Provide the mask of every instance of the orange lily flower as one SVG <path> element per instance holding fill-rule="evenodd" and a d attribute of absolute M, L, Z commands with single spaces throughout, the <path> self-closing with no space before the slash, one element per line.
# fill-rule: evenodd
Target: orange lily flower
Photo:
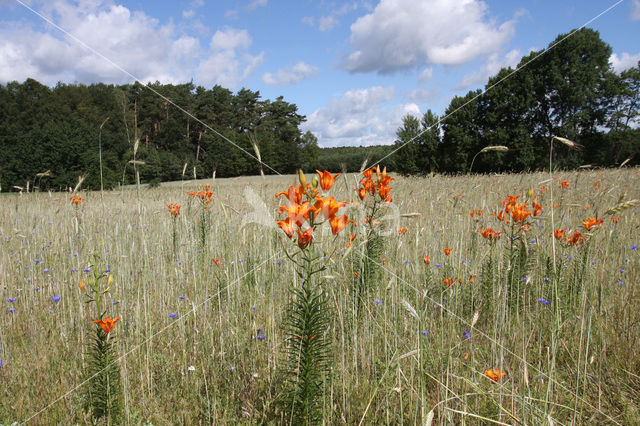
<path fill-rule="evenodd" d="M 167 205 L 169 212 L 171 216 L 176 217 L 180 215 L 180 211 L 181 205 L 177 203 L 172 203 Z"/>
<path fill-rule="evenodd" d="M 449 256 L 452 250 L 451 248 L 444 248 L 443 250 L 446 256 Z"/>
<path fill-rule="evenodd" d="M 484 375 L 492 380 L 497 383 L 501 380 L 501 378 L 507 375 L 507 373 L 502 372 L 501 373 L 499 369 L 496 368 L 492 370 L 490 369 L 485 369 L 485 371 Z"/>
<path fill-rule="evenodd" d="M 568 243 L 571 245 L 577 245 L 581 243 L 584 239 L 581 232 L 577 230 L 573 232 L 572 236 L 567 239 Z"/>
<path fill-rule="evenodd" d="M 112 331 L 114 327 L 116 322 L 120 320 L 119 316 L 118 318 L 113 319 L 109 318 L 105 318 L 104 320 L 96 320 L 92 322 L 97 323 L 98 323 L 105 333 L 107 335 Z"/>
<path fill-rule="evenodd" d="M 565 229 L 558 229 L 554 230 L 554 236 L 557 240 L 561 240 L 563 238 L 565 231 Z"/>
<path fill-rule="evenodd" d="M 294 222 L 292 218 L 289 217 L 283 220 L 277 220 L 276 222 L 278 226 L 282 229 L 289 238 L 292 238 L 293 234 L 294 234 L 295 230 Z"/>
<path fill-rule="evenodd" d="M 381 198 L 382 199 L 386 201 L 390 196 L 389 194 L 392 187 L 384 186 L 382 186 L 378 188 L 378 192 Z"/>
<path fill-rule="evenodd" d="M 591 218 L 587 218 L 587 220 L 585 221 L 581 221 L 581 222 L 587 231 L 590 231 L 592 227 L 599 227 L 602 225 L 603 221 L 602 219 Z"/>
<path fill-rule="evenodd" d="M 312 239 L 312 236 L 313 228 L 308 228 L 307 230 L 302 233 L 301 233 L 299 229 L 296 230 L 298 235 L 298 239 L 297 243 L 301 250 L 304 250 L 310 243 Z"/>
<path fill-rule="evenodd" d="M 366 196 L 367 192 L 365 188 L 359 188 L 355 190 L 359 193 L 358 194 L 359 198 L 363 201 Z"/>
<path fill-rule="evenodd" d="M 219 266 L 222 263 L 223 259 L 221 258 L 212 258 L 212 262 L 213 261 L 215 265 Z"/>
<path fill-rule="evenodd" d="M 398 234 L 401 235 L 405 234 L 407 232 L 407 228 L 398 228 Z"/>
<path fill-rule="evenodd" d="M 511 212 L 513 220 L 516 222 L 520 222 L 525 220 L 528 216 L 532 214 L 532 212 L 526 210 L 527 204 L 521 203 L 514 206 L 512 212 Z"/>
<path fill-rule="evenodd" d="M 338 210 L 342 207 L 346 207 L 346 202 L 336 202 L 334 197 L 329 197 L 324 199 L 318 195 L 314 208 L 322 212 L 325 219 L 329 219 L 337 214 Z"/>
<path fill-rule="evenodd" d="M 73 196 L 69 198 L 73 204 L 77 205 L 81 202 L 85 200 L 86 199 L 82 198 L 79 194 L 74 194 Z"/>
<path fill-rule="evenodd" d="M 450 287 L 452 283 L 452 278 L 444 278 L 443 281 L 447 286 L 448 287 Z"/>
<path fill-rule="evenodd" d="M 423 258 L 423 262 L 427 265 L 429 265 L 431 261 L 431 260 L 429 255 L 425 255 Z"/>
<path fill-rule="evenodd" d="M 543 208 L 542 206 L 537 203 L 537 197 L 535 197 L 532 204 L 534 208 L 533 216 L 537 216 Z"/>
<path fill-rule="evenodd" d="M 481 231 L 476 231 L 479 233 L 486 239 L 488 239 L 494 241 L 500 239 L 501 232 L 495 230 L 491 228 L 487 228 Z"/>
<path fill-rule="evenodd" d="M 290 206 L 281 206 L 279 210 L 281 213 L 286 211 L 289 218 L 295 220 L 296 225 L 300 228 L 309 216 L 310 209 L 309 202 L 305 202 L 301 204 L 292 203 Z"/>
<path fill-rule="evenodd" d="M 333 185 L 335 180 L 340 174 L 341 173 L 337 173 L 333 177 L 330 172 L 327 171 L 321 172 L 318 170 L 315 171 L 319 174 L 320 181 L 320 185 L 321 187 L 324 192 L 328 192 Z"/>
<path fill-rule="evenodd" d="M 564 180 L 560 182 L 560 186 L 564 189 L 570 188 L 568 187 L 570 186 L 567 180 Z"/>
<path fill-rule="evenodd" d="M 362 173 L 365 177 L 367 179 L 371 179 L 373 175 L 373 168 L 369 168 L 369 169 L 363 171 Z"/>
<path fill-rule="evenodd" d="M 469 283 L 473 284 L 477 276 L 475 275 L 470 274 L 469 277 Z"/>
<path fill-rule="evenodd" d="M 347 215 L 335 216 L 335 215 L 331 217 L 330 216 L 329 222 L 332 229 L 332 233 L 337 236 L 345 227 L 348 223 L 353 221 L 349 221 Z"/>

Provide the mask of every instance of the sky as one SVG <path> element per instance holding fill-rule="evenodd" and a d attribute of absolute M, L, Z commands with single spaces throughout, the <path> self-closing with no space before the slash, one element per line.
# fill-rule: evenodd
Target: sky
<path fill-rule="evenodd" d="M 89 84 L 98 82 L 120 84 L 133 82 L 192 83 L 208 88 L 218 84 L 235 92 L 243 88 L 259 92 L 263 101 L 279 98 L 297 105 L 299 113 L 306 117 L 301 130 L 314 133 L 322 147 L 392 144 L 406 114 L 420 116 L 430 109 L 441 116 L 453 97 L 485 86 L 488 78 L 507 66 L 515 66 L 529 51 L 545 49 L 558 36 L 585 25 L 600 32 L 601 38 L 612 47 L 611 65 L 618 72 L 637 65 L 640 57 L 640 0 L 366 0 L 362 1 L 260 0 L 215 1 L 195 0 L 156 1 L 146 0 L 0 0 L 0 84 L 32 78 L 52 87 L 59 82 Z"/>

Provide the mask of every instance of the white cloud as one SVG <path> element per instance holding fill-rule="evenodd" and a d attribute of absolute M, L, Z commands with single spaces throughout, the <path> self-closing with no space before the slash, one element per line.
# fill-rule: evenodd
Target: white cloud
<path fill-rule="evenodd" d="M 519 62 L 522 56 L 519 50 L 515 49 L 508 52 L 503 56 L 493 52 L 488 58 L 484 66 L 479 70 L 466 75 L 462 79 L 455 87 L 456 90 L 461 90 L 470 88 L 472 86 L 483 86 L 487 83 L 489 78 L 497 74 L 501 70 L 499 69 L 510 67 L 515 68 Z"/>
<path fill-rule="evenodd" d="M 433 74 L 433 68 L 430 67 L 425 69 L 420 73 L 418 79 L 420 82 L 424 82 L 429 80 L 432 78 Z"/>
<path fill-rule="evenodd" d="M 362 17 L 352 24 L 350 41 L 354 51 L 347 55 L 344 64 L 345 69 L 352 72 L 365 72 L 376 71 L 383 74 L 390 73 L 403 69 L 431 64 L 456 65 L 465 63 L 483 55 L 494 53 L 513 36 L 515 21 L 511 20 L 498 25 L 486 18 L 486 4 L 479 0 L 435 0 L 427 2 L 418 2 L 411 0 L 381 0 L 373 12 Z"/>
<path fill-rule="evenodd" d="M 269 0 L 252 0 L 246 7 L 246 9 L 250 11 L 254 10 L 259 7 L 263 7 L 267 5 L 268 1 Z"/>
<path fill-rule="evenodd" d="M 321 108 L 315 111 L 307 117 L 307 121 L 302 125 L 303 131 L 311 130 L 318 138 L 321 146 L 363 145 L 388 144 L 393 143 L 396 131 L 401 122 L 401 118 L 408 112 L 419 112 L 419 108 L 413 103 L 388 107 L 387 104 L 394 99 L 396 92 L 395 87 L 382 87 L 378 86 L 365 89 L 348 90 L 342 97 L 332 99 L 327 107 Z"/>
<path fill-rule="evenodd" d="M 309 65 L 301 61 L 297 63 L 289 69 L 280 69 L 274 74 L 266 72 L 262 77 L 262 81 L 270 85 L 288 85 L 296 83 L 312 76 L 318 72 L 319 68 L 314 66 Z"/>
<path fill-rule="evenodd" d="M 95 0 L 76 3 L 66 0 L 45 3 L 40 12 L 46 15 L 55 17 L 55 22 L 74 36 L 66 37 L 50 26 L 41 31 L 37 25 L 29 26 L 21 22 L 5 22 L 0 31 L 0 83 L 15 80 L 21 81 L 30 77 L 50 86 L 59 81 L 89 83 L 97 82 L 114 83 L 127 83 L 133 80 L 132 75 L 142 82 L 157 81 L 164 83 L 181 83 L 194 79 L 197 84 L 219 83 L 233 86 L 247 77 L 262 62 L 263 54 L 252 55 L 249 51 L 252 39 L 246 30 L 225 29 L 217 31 L 211 39 L 209 48 L 201 47 L 198 39 L 188 35 L 179 34 L 171 23 L 163 25 L 157 20 L 140 11 L 132 11 L 123 6 L 112 4 L 110 0 Z M 201 0 L 196 0 L 189 5 L 194 9 L 203 5 Z M 79 40 L 91 48 L 84 48 L 73 38 Z"/>
<path fill-rule="evenodd" d="M 249 54 L 248 49 L 253 41 L 246 30 L 238 30 L 231 28 L 226 29 L 216 31 L 211 40 L 209 53 L 207 58 L 202 60 L 196 70 L 196 80 L 207 86 L 215 84 L 234 89 L 239 83 L 253 73 L 258 66 L 262 64 L 264 57 L 263 51 L 257 55 Z"/>
<path fill-rule="evenodd" d="M 330 30 L 335 27 L 338 23 L 339 22 L 335 16 L 330 15 L 328 16 L 322 17 L 320 18 L 318 23 L 318 27 L 320 31 L 326 31 Z"/>
<path fill-rule="evenodd" d="M 640 53 L 634 55 L 624 52 L 619 56 L 615 53 L 612 54 L 609 60 L 614 70 L 618 74 L 630 68 L 635 68 L 640 60 Z"/>
<path fill-rule="evenodd" d="M 634 20 L 640 20 L 640 0 L 634 0 L 633 3 L 633 8 L 631 14 L 631 19 Z"/>

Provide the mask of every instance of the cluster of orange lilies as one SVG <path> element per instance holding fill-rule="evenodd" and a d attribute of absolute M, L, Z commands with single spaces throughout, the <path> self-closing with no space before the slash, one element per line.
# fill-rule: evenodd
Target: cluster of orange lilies
<path fill-rule="evenodd" d="M 386 166 L 381 172 L 380 165 L 375 168 L 370 168 L 362 172 L 364 178 L 359 182 L 363 185 L 356 190 L 360 199 L 364 201 L 368 193 L 373 196 L 378 195 L 382 201 L 389 203 L 393 200 L 389 191 L 393 188 L 388 186 L 392 179 L 386 172 Z M 376 174 L 376 182 L 373 181 L 373 177 L 374 169 Z"/>
<path fill-rule="evenodd" d="M 79 195 L 81 194 L 77 194 L 77 193 L 75 194 L 69 198 L 71 200 L 72 204 L 76 205 L 76 206 L 83 201 L 85 201 L 86 200 Z"/>
<path fill-rule="evenodd" d="M 167 205 L 170 215 L 175 218 L 180 215 L 180 213 L 181 205 L 175 202 Z"/>
<path fill-rule="evenodd" d="M 566 229 L 555 229 L 554 232 L 554 237 L 561 242 L 566 240 L 569 245 L 577 246 L 586 241 L 587 238 L 583 235 L 581 231 L 574 230 L 571 236 L 565 236 Z M 591 218 L 587 218 L 586 220 L 581 222 L 587 232 L 598 229 L 603 223 L 603 219 Z"/>
<path fill-rule="evenodd" d="M 207 204 L 209 204 L 212 200 L 213 193 L 210 190 L 210 185 L 206 185 L 204 186 L 198 186 L 198 192 L 191 191 L 187 192 L 187 194 L 196 198 L 200 200 L 207 209 Z"/>
<path fill-rule="evenodd" d="M 326 221 L 330 224 L 333 235 L 337 235 L 345 228 L 348 223 L 352 223 L 345 214 L 337 215 L 339 208 L 346 206 L 347 202 L 338 202 L 334 198 L 321 195 L 317 187 L 319 180 L 320 187 L 325 195 L 332 187 L 338 174 L 332 175 L 327 171 L 317 171 L 320 179 L 314 179 L 312 184 L 307 183 L 304 174 L 300 171 L 300 186 L 291 186 L 288 190 L 277 193 L 276 197 L 285 196 L 290 203 L 280 207 L 279 214 L 286 213 L 286 218 L 275 222 L 281 228 L 290 240 L 297 233 L 297 243 L 300 249 L 304 250 L 312 242 L 314 229 Z M 306 223 L 306 230 L 301 231 Z"/>

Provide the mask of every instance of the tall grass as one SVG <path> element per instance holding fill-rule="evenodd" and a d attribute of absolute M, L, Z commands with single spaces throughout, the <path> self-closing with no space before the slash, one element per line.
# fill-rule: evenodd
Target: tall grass
<path fill-rule="evenodd" d="M 490 421 L 511 424 L 637 424 L 640 420 L 640 288 L 639 212 L 632 200 L 640 199 L 638 170 L 555 172 L 552 182 L 547 173 L 470 177 L 396 178 L 392 195 L 401 212 L 420 213 L 400 219 L 406 234 L 386 237 L 375 282 L 370 284 L 361 309 L 355 309 L 354 276 L 359 260 L 345 245 L 331 258 L 321 279 L 331 317 L 328 325 L 332 364 L 321 406 L 321 419 L 328 424 L 381 423 L 486 424 Z M 184 210 L 176 220 L 177 256 L 173 256 L 172 221 L 165 204 L 188 200 L 180 183 L 140 191 L 139 205 L 136 191 L 103 194 L 107 212 L 102 210 L 99 193 L 87 193 L 76 213 L 65 194 L 2 194 L 0 206 L 0 302 L 0 423 L 19 421 L 66 424 L 87 422 L 81 409 L 87 359 L 83 349 L 94 313 L 86 305 L 78 284 L 95 252 L 108 266 L 115 280 L 103 303 L 109 304 L 109 315 L 122 318 L 114 331 L 123 392 L 123 415 L 126 423 L 229 423 L 288 422 L 288 414 L 273 402 L 282 398 L 283 322 L 296 267 L 282 254 L 277 230 L 251 223 L 241 228 L 242 216 L 255 210 L 242 196 L 245 186 L 257 187 L 260 194 L 272 194 L 295 182 L 295 176 L 215 180 L 206 246 L 199 243 L 197 209 Z M 581 219 L 603 217 L 604 225 L 592 233 L 587 246 L 557 245 L 554 268 L 549 200 L 537 199 L 545 208 L 511 252 L 508 228 L 501 228 L 503 237 L 492 246 L 476 231 L 501 226 L 491 214 L 507 195 L 520 195 L 524 203 L 530 188 L 538 192 L 541 185 L 554 188 L 554 221 L 556 228 L 582 229 Z M 336 184 L 335 198 L 357 200 L 354 188 Z M 484 375 L 486 368 L 508 373 L 498 383 Z M 270 196 L 263 199 L 275 214 L 278 201 Z M 557 340 L 555 362 L 552 366 L 551 342 L 554 332 Z M 553 317 L 557 303 L 563 321 L 557 328 Z M 185 189 L 196 189 L 197 182 L 184 182 Z M 472 209 L 483 209 L 482 216 L 469 216 Z M 562 190 L 558 181 L 567 180 L 571 187 Z M 557 282 L 557 294 L 553 294 L 551 279 Z M 450 287 L 442 279 L 453 278 Z"/>

